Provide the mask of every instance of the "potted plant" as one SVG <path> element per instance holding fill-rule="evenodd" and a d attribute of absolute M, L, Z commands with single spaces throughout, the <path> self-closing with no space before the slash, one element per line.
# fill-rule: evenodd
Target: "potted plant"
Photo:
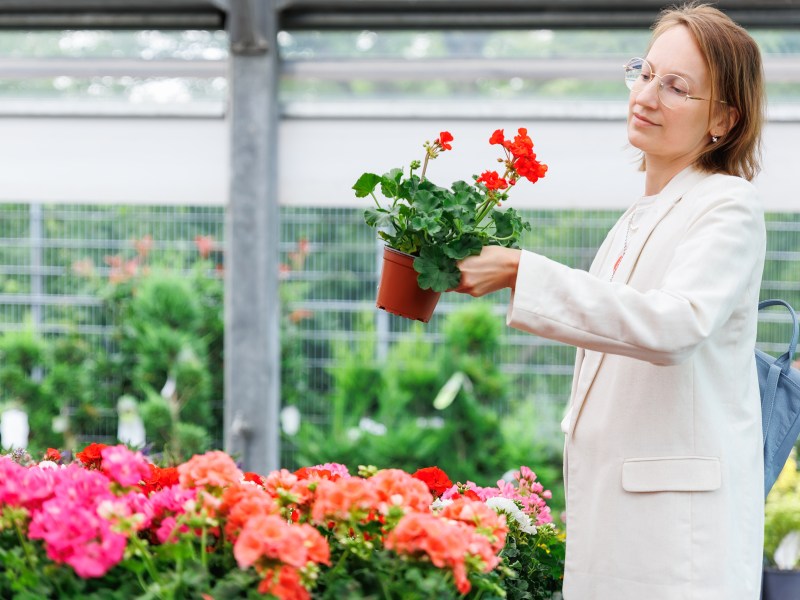
<path fill-rule="evenodd" d="M 427 163 L 452 147 L 453 136 L 445 130 L 436 140 L 424 144 L 424 162 L 412 161 L 407 174 L 403 169 L 396 168 L 382 175 L 363 173 L 353 187 L 358 198 L 371 196 L 376 206 L 365 211 L 365 220 L 368 225 L 377 229 L 379 237 L 385 241 L 384 264 L 376 305 L 389 312 L 424 322 L 428 321 L 442 292 L 459 286 L 460 276 L 457 261 L 480 253 L 483 246 L 490 245 L 517 247 L 521 232 L 531 228 L 514 209 L 498 210 L 511 188 L 523 177 L 533 183 L 545 175 L 548 167 L 538 161 L 526 129 L 520 128 L 513 140 L 506 140 L 502 129 L 494 131 L 489 144 L 502 146 L 503 156 L 497 160 L 505 167 L 503 174 L 487 170 L 471 182 L 457 181 L 448 188 L 441 187 L 426 178 Z M 379 201 L 375 193 L 377 187 L 385 201 Z"/>
<path fill-rule="evenodd" d="M 790 598 L 800 598 L 800 571 L 797 566 L 800 561 L 800 474 L 798 474 L 794 452 L 788 460 L 767 499 L 765 510 L 765 564 L 763 578 L 762 600 L 784 600 Z"/>

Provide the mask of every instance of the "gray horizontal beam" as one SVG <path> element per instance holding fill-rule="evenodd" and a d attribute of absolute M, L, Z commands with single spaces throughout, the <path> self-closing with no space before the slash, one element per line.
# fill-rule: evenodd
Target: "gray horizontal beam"
<path fill-rule="evenodd" d="M 540 80 L 559 78 L 577 78 L 594 80 L 621 80 L 623 58 L 550 58 L 490 59 L 479 58 L 405 59 L 374 59 L 290 60 L 281 62 L 281 73 L 289 77 L 335 81 L 367 80 L 371 81 L 426 80 L 473 81 L 477 79 L 506 79 L 518 77 Z M 0 57 L 0 79 L 31 79 L 64 76 L 87 78 L 105 76 L 210 78 L 228 76 L 228 62 L 221 60 L 186 60 L 174 59 L 154 60 L 99 58 L 26 58 Z M 766 56 L 763 61 L 767 80 L 773 82 L 800 82 L 800 59 L 795 56 Z"/>
<path fill-rule="evenodd" d="M 0 57 L 0 79 L 29 79 L 65 76 L 80 78 L 88 78 L 105 76 L 118 77 L 128 76 L 145 78 L 154 77 L 171 77 L 204 78 L 223 77 L 227 75 L 227 60 L 191 60 L 169 59 L 149 60 L 135 59 L 95 58 L 26 58 Z"/>
<path fill-rule="evenodd" d="M 661 0 L 620 1 L 606 0 L 561 0 L 557 2 L 537 0 L 429 0 L 424 2 L 387 0 L 284 0 L 281 4 L 280 23 L 282 29 L 423 29 L 517 29 L 540 28 L 566 29 L 583 28 L 646 28 L 650 26 L 661 8 L 667 4 Z M 800 24 L 800 0 L 762 0 L 758 1 L 720 0 L 717 5 L 739 23 L 748 27 L 794 27 Z"/>
<path fill-rule="evenodd" d="M 219 15 L 208 13 L 175 13 L 165 12 L 155 13 L 119 12 L 111 13 L 89 12 L 71 14 L 60 12 L 29 13 L 0 11 L 0 30 L 28 30 L 51 29 L 61 30 L 78 29 L 121 29 L 194 30 L 218 30 L 224 28 L 224 19 Z"/>
<path fill-rule="evenodd" d="M 0 0 L 0 29 L 222 29 L 225 25 L 227 2 L 223 0 Z"/>

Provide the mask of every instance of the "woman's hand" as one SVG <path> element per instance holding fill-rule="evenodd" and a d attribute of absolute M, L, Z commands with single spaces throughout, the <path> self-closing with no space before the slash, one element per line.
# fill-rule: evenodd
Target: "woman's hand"
<path fill-rule="evenodd" d="M 469 294 L 478 297 L 507 287 L 514 288 L 516 281 L 521 252 L 520 250 L 496 246 L 486 246 L 482 250 L 480 255 L 469 257 L 459 262 L 458 266 L 462 274 L 459 286 L 452 291 Z"/>

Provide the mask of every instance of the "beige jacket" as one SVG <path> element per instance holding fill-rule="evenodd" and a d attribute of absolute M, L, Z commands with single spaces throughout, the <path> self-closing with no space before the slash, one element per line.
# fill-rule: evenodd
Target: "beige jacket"
<path fill-rule="evenodd" d="M 565 431 L 565 483 L 567 494 L 567 549 L 564 600 L 759 600 L 763 537 L 763 464 L 760 403 L 753 352 L 756 336 L 758 298 L 765 254 L 765 230 L 762 207 L 753 186 L 738 177 L 704 174 L 690 167 L 675 176 L 655 200 L 656 219 L 630 245 L 612 283 L 598 277 L 618 257 L 609 255 L 611 233 L 599 250 L 589 272 L 569 268 L 534 253 L 523 252 L 507 319 L 510 326 L 578 347 L 570 406 L 562 427 Z M 625 213 L 615 227 L 626 227 L 629 213 Z"/>

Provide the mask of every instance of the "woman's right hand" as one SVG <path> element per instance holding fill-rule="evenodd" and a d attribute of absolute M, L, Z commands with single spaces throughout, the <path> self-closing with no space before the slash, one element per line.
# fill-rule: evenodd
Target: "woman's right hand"
<path fill-rule="evenodd" d="M 467 294 L 478 297 L 509 287 L 514 290 L 521 253 L 520 249 L 515 249 L 498 246 L 485 246 L 479 255 L 469 257 L 457 263 L 461 273 L 460 285 L 451 291 Z"/>

